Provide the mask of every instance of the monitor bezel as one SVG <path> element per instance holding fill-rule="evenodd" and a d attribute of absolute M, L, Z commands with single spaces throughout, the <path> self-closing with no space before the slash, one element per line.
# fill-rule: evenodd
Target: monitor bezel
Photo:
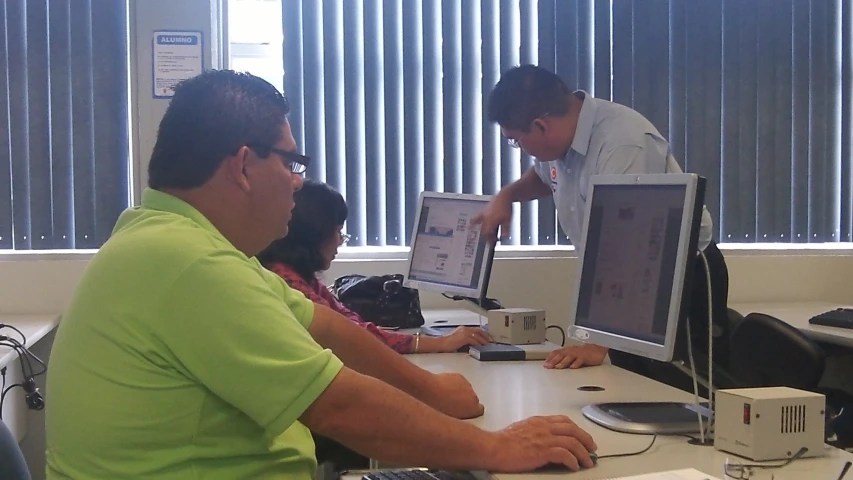
<path fill-rule="evenodd" d="M 690 273 L 691 252 L 696 252 L 703 205 L 703 199 L 697 199 L 697 192 L 700 192 L 700 175 L 686 173 L 670 173 L 666 174 L 632 174 L 592 176 L 582 232 L 583 241 L 582 245 L 586 245 L 588 233 L 588 225 L 597 187 L 626 185 L 649 186 L 663 186 L 676 185 L 685 187 L 685 195 L 676 258 L 676 269 L 670 299 L 665 337 L 662 345 L 649 341 L 632 338 L 575 324 L 577 316 L 585 261 L 583 251 L 578 252 L 579 266 L 575 287 L 575 300 L 574 311 L 569 319 L 568 330 L 570 338 L 585 343 L 589 343 L 663 362 L 672 362 L 677 341 L 679 326 L 685 314 L 688 300 L 685 295 Z"/>
<path fill-rule="evenodd" d="M 403 285 L 421 291 L 426 291 L 453 296 L 470 297 L 482 302 L 486 296 L 494 257 L 495 245 L 481 236 L 481 241 L 485 241 L 484 259 L 478 277 L 478 283 L 479 289 L 466 288 L 421 280 L 412 280 L 410 276 L 415 249 L 420 217 L 425 200 L 432 198 L 447 200 L 481 201 L 484 209 L 494 196 L 486 195 L 427 191 L 422 191 L 419 197 L 411 232 L 411 240 L 405 269 Z"/>

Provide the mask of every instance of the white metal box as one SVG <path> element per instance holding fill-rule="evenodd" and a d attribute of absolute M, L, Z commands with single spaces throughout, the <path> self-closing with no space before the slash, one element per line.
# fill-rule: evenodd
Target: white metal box
<path fill-rule="evenodd" d="M 488 332 L 494 342 L 517 345 L 536 344 L 546 342 L 546 322 L 545 311 L 540 309 L 516 308 L 489 310 L 487 314 L 488 322 Z"/>
<path fill-rule="evenodd" d="M 720 390 L 716 393 L 714 442 L 716 449 L 757 461 L 788 459 L 804 447 L 808 449 L 803 457 L 822 456 L 824 451 L 825 417 L 825 399 L 824 395 L 786 387 L 768 387 Z"/>

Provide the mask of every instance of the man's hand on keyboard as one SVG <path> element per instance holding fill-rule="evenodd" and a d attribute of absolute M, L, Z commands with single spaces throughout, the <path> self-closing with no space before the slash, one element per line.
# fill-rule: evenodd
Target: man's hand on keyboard
<path fill-rule="evenodd" d="M 450 416 L 461 419 L 480 417 L 484 412 L 484 406 L 480 403 L 477 395 L 465 377 L 457 373 L 444 373 L 434 375 L 433 382 L 427 387 L 425 403 Z"/>
<path fill-rule="evenodd" d="M 497 443 L 494 459 L 499 468 L 494 470 L 505 472 L 529 472 L 550 463 L 563 465 L 575 472 L 581 467 L 590 468 L 594 465 L 589 453 L 597 450 L 597 446 L 590 435 L 565 416 L 548 416 L 546 417 L 533 417 L 513 424 L 498 433 L 502 437 Z"/>

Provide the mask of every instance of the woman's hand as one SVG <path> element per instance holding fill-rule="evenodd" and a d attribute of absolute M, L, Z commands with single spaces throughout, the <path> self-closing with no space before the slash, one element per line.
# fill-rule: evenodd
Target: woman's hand
<path fill-rule="evenodd" d="M 486 345 L 491 343 L 491 337 L 482 329 L 474 327 L 459 327 L 450 334 L 440 338 L 440 347 L 439 351 L 448 353 L 455 352 L 464 347 L 471 345 Z"/>

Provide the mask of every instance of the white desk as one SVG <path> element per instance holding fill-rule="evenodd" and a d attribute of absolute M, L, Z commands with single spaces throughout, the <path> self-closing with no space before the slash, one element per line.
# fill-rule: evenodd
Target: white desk
<path fill-rule="evenodd" d="M 853 330 L 809 324 L 809 319 L 818 314 L 837 308 L 847 306 L 829 302 L 815 301 L 816 302 L 778 303 L 736 303 L 728 305 L 744 316 L 750 313 L 765 313 L 781 320 L 797 328 L 810 337 L 815 340 L 847 347 L 853 347 Z"/>
<path fill-rule="evenodd" d="M 605 366 L 572 370 L 546 370 L 538 361 L 520 362 L 479 362 L 463 354 L 427 354 L 407 356 L 416 364 L 434 372 L 457 372 L 463 374 L 472 384 L 486 409 L 485 415 L 470 422 L 487 430 L 501 429 L 513 422 L 532 416 L 559 414 L 568 415 L 593 435 L 599 447 L 599 455 L 639 451 L 649 444 L 651 437 L 620 434 L 597 426 L 582 416 L 581 408 L 587 404 L 609 401 L 692 401 L 691 395 L 613 366 Z M 602 459 L 596 468 L 575 473 L 544 473 L 519 475 L 497 474 L 499 480 L 540 479 L 544 476 L 561 476 L 581 480 L 590 480 L 681 468 L 694 468 L 723 479 L 723 466 L 726 458 L 738 458 L 707 447 L 690 446 L 682 437 L 659 437 L 650 452 L 634 457 Z M 801 459 L 782 469 L 772 470 L 778 480 L 836 479 L 847 459 L 853 461 L 853 454 L 827 447 L 827 456 L 813 459 Z M 594 384 L 606 389 L 601 392 L 582 392 L 576 388 Z M 760 471 L 752 480 L 765 480 Z"/>
<path fill-rule="evenodd" d="M 49 352 L 49 345 L 44 348 L 40 348 L 39 342 L 53 331 L 58 324 L 60 315 L 1 315 L 0 324 L 7 324 L 15 327 L 23 333 L 27 340 L 27 347 L 47 363 Z M 3 421 L 9 428 L 16 440 L 20 442 L 26 436 L 28 420 L 27 409 L 21 389 L 16 389 L 8 393 L 3 406 L 2 417 Z M 7 367 L 6 382 L 7 386 L 17 383 L 22 380 L 19 360 L 16 352 L 10 348 L 0 346 L 0 368 Z M 2 328 L 0 334 L 18 339 L 17 333 L 10 329 Z M 39 377 L 39 389 L 44 393 L 43 377 Z"/>

